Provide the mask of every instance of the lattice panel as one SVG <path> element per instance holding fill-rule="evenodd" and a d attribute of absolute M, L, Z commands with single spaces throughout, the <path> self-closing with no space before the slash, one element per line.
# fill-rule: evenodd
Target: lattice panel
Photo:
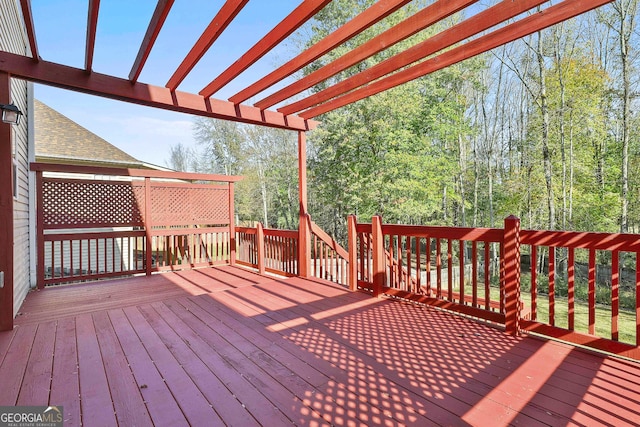
<path fill-rule="evenodd" d="M 153 225 L 216 225 L 229 224 L 229 191 L 227 187 L 204 185 L 178 185 L 153 183 L 151 190 L 151 211 Z"/>
<path fill-rule="evenodd" d="M 117 181 L 73 180 L 46 178 L 43 181 L 43 216 L 45 229 L 127 226 L 143 226 L 144 199 L 144 184 L 138 183 Z"/>

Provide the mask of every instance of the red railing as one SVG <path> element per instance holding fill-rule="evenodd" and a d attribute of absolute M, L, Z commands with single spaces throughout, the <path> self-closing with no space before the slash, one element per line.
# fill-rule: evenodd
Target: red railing
<path fill-rule="evenodd" d="M 310 274 L 314 277 L 330 281 L 344 286 L 348 286 L 349 282 L 348 276 L 349 256 L 348 252 L 307 216 L 310 230 L 311 246 L 311 269 Z"/>
<path fill-rule="evenodd" d="M 233 182 L 240 178 L 215 175 L 47 164 L 31 164 L 37 175 L 38 286 L 137 274 L 198 267 L 230 262 L 234 258 L 235 234 L 233 220 Z M 222 185 L 185 182 L 185 180 L 226 182 Z"/>
<path fill-rule="evenodd" d="M 262 224 L 258 224 L 256 228 L 242 227 L 236 227 L 236 239 L 238 246 L 236 263 L 258 269 L 261 274 L 268 272 L 288 276 L 298 276 L 298 232 L 293 230 L 283 230 L 263 228 Z"/>
<path fill-rule="evenodd" d="M 547 231 L 522 231 L 520 236 L 523 253 L 529 258 L 528 266 L 523 272 L 523 281 L 529 289 L 527 293 L 531 303 L 531 319 L 521 323 L 524 329 L 603 350 L 636 358 L 640 357 L 640 235 Z"/>
<path fill-rule="evenodd" d="M 299 246 L 300 232 L 293 230 L 280 230 L 263 228 L 262 224 L 258 224 L 255 228 L 245 227 L 236 227 L 238 249 L 237 263 L 258 269 L 261 273 L 265 271 L 286 276 L 296 276 L 300 274 L 299 265 L 300 250 Z M 348 252 L 342 247 L 307 216 L 307 222 L 309 233 L 310 252 L 308 261 L 309 269 L 309 276 L 331 281 L 344 286 L 348 286 Z"/>
<path fill-rule="evenodd" d="M 374 217 L 371 224 L 358 224 L 354 217 L 349 218 L 350 260 L 358 265 L 358 269 L 350 269 L 358 288 L 380 295 L 409 299 L 505 325 L 506 330 L 512 333 L 526 330 L 640 360 L 640 239 L 639 235 L 519 230 L 518 218 L 506 218 L 504 229 L 412 226 L 382 224 L 379 217 Z"/>
<path fill-rule="evenodd" d="M 380 242 L 374 242 L 373 224 L 353 224 L 354 246 L 354 256 L 359 267 L 357 288 L 375 293 L 375 274 L 379 275 L 382 288 L 376 292 L 419 300 L 444 308 L 504 324 L 506 315 L 503 292 L 491 292 L 492 281 L 499 285 L 501 272 L 499 259 L 504 231 L 499 229 L 480 229 L 380 224 Z M 375 245 L 379 245 L 383 270 L 377 273 L 374 267 Z"/>

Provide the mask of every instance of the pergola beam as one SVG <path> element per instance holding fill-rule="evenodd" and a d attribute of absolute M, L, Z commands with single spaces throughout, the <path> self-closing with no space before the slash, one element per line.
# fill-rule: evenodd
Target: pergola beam
<path fill-rule="evenodd" d="M 137 81 L 160 31 L 175 0 L 159 0 L 157 4 L 142 42 L 136 58 L 129 74 L 129 80 L 133 82 Z"/>
<path fill-rule="evenodd" d="M 87 29 L 85 56 L 85 70 L 90 73 L 92 71 L 96 34 L 100 0 L 90 0 L 88 8 Z"/>
<path fill-rule="evenodd" d="M 266 35 L 228 68 L 224 71 L 203 89 L 199 93 L 206 98 L 211 96 L 228 83 L 256 62 L 312 17 L 332 0 L 305 0 Z"/>
<path fill-rule="evenodd" d="M 175 90 L 202 57 L 228 26 L 247 3 L 250 0 L 227 0 L 220 10 L 212 20 L 208 26 L 171 77 L 165 86 L 171 90 Z"/>
<path fill-rule="evenodd" d="M 40 60 L 35 33 L 31 4 L 30 0 L 20 0 L 23 17 L 32 56 L 35 61 L 39 61 Z"/>
<path fill-rule="evenodd" d="M 230 101 L 237 104 L 243 102 L 294 73 L 318 58 L 380 21 L 411 1 L 412 0 L 380 0 L 317 43 L 266 76 L 229 98 Z"/>
<path fill-rule="evenodd" d="M 400 85 L 462 61 L 541 30 L 589 11 L 612 1 L 613 0 L 566 0 L 562 2 L 520 20 L 444 53 L 380 80 L 341 96 L 319 106 L 305 111 L 299 115 L 304 118 L 312 118 Z"/>
<path fill-rule="evenodd" d="M 311 96 L 283 107 L 277 110 L 287 114 L 303 110 L 314 105 L 320 104 L 330 99 L 341 95 L 409 65 L 477 34 L 543 3 L 548 0 L 523 0 L 515 2 L 511 0 L 503 0 L 503 1 L 436 35 L 378 64 Z"/>
<path fill-rule="evenodd" d="M 261 111 L 254 107 L 243 105 L 235 105 L 231 102 L 214 99 L 207 99 L 198 95 L 170 90 L 166 88 L 142 83 L 133 83 L 128 80 L 98 73 L 88 73 L 84 70 L 59 64 L 43 61 L 36 62 L 25 56 L 0 51 L 0 70 L 10 73 L 13 77 L 66 89 L 142 105 L 201 116 L 216 118 L 251 124 L 263 125 L 292 130 L 309 130 L 317 127 L 317 122 L 304 120 L 297 116 L 286 116 L 274 111 Z"/>

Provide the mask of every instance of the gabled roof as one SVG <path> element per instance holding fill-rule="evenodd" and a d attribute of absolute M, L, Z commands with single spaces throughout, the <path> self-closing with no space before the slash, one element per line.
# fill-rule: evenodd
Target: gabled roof
<path fill-rule="evenodd" d="M 179 86 L 215 43 L 222 43 L 221 35 L 252 2 L 245 0 L 226 0 L 187 54 L 175 52 L 176 56 L 184 58 L 168 82 L 142 83 L 138 78 L 171 11 L 174 0 L 158 0 L 152 16 L 129 16 L 127 21 L 140 20 L 149 24 L 128 78 L 94 72 L 93 65 L 97 26 L 101 17 L 99 0 L 90 0 L 88 10 L 84 69 L 45 60 L 48 52 L 39 52 L 30 0 L 20 0 L 24 22 L 29 41 L 29 52 L 21 55 L 0 51 L 0 69 L 17 78 L 124 101 L 197 115 L 304 131 L 316 126 L 315 117 L 485 52 L 596 8 L 613 0 L 503 0 L 494 4 L 472 0 L 434 0 L 410 16 L 329 64 L 314 63 L 321 58 L 387 17 L 413 0 L 379 0 L 316 43 L 270 73 L 226 100 L 212 97 L 255 63 L 277 47 L 333 0 L 304 0 L 254 45 L 243 52 L 238 52 L 238 59 L 218 75 L 212 75 L 209 83 L 196 93 L 180 91 Z M 461 11 L 465 12 L 461 22 L 448 24 L 447 28 L 386 60 L 344 80 L 327 80 L 332 76 L 377 53 Z M 280 89 L 287 79 L 306 66 L 315 64 L 320 67 L 311 74 Z M 322 80 L 330 85 L 320 92 L 309 94 L 307 90 Z M 264 97 L 252 105 L 246 104 L 255 96 Z M 58 13 L 65 13 L 64 8 L 58 6 Z M 194 8 L 203 6 L 193 1 Z"/>
<path fill-rule="evenodd" d="M 144 168 L 145 164 L 111 144 L 97 135 L 38 100 L 34 100 L 34 119 L 36 160 L 43 162 L 52 162 L 70 164 L 98 164 L 106 166 Z"/>

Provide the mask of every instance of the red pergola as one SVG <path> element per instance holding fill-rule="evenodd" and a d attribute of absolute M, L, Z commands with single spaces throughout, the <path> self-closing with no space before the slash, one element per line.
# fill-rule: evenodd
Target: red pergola
<path fill-rule="evenodd" d="M 39 52 L 30 0 L 20 0 L 31 51 L 31 56 L 0 52 L 0 70 L 14 77 L 67 89 L 144 105 L 198 115 L 304 131 L 317 126 L 314 117 L 433 72 L 573 17 L 611 1 L 609 0 L 565 0 L 552 5 L 543 0 L 504 0 L 491 7 L 478 5 L 476 0 L 438 0 L 348 53 L 299 80 L 276 91 L 272 89 L 296 72 L 411 2 L 411 0 L 380 0 L 329 35 L 267 75 L 225 100 L 215 98 L 216 93 L 306 23 L 332 0 L 305 0 L 237 60 L 197 93 L 179 91 L 181 83 L 244 7 L 249 0 L 227 0 L 223 5 L 164 86 L 139 82 L 138 78 L 172 8 L 173 0 L 159 0 L 127 80 L 92 71 L 97 24 L 100 18 L 100 0 L 89 0 L 84 69 L 46 61 L 46 52 Z M 465 11 L 466 19 L 417 45 L 351 77 L 293 102 L 288 100 L 313 86 L 460 11 Z M 253 97 L 261 98 L 253 105 L 243 103 Z M 277 104 L 283 105 L 275 110 L 269 109 Z"/>

